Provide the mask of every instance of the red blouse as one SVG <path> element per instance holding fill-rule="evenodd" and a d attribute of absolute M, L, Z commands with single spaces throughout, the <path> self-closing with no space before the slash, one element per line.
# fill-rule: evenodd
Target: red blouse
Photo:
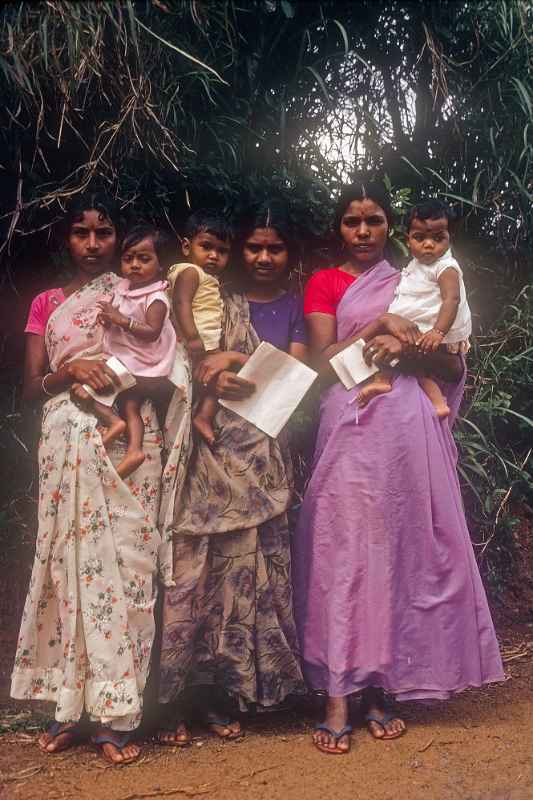
<path fill-rule="evenodd" d="M 304 297 L 304 315 L 317 312 L 335 316 L 338 305 L 348 287 L 355 281 L 357 277 L 346 272 L 338 267 L 321 270 L 311 276 L 305 288 Z"/>

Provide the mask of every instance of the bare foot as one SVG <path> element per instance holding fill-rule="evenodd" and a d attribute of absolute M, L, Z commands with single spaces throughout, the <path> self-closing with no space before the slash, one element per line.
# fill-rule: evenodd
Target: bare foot
<path fill-rule="evenodd" d="M 116 468 L 119 476 L 123 479 L 127 478 L 130 475 L 144 462 L 146 455 L 141 450 L 128 452 Z"/>
<path fill-rule="evenodd" d="M 124 434 L 127 428 L 127 425 L 125 421 L 117 417 L 117 421 L 107 428 L 106 432 L 102 436 L 102 440 L 104 447 L 108 448 L 107 447 L 110 443 Z"/>
<path fill-rule="evenodd" d="M 226 719 L 223 715 L 218 714 L 215 712 L 208 712 L 206 718 L 206 722 L 208 730 L 222 739 L 232 740 L 241 737 L 243 733 L 240 723 L 235 720 Z"/>
<path fill-rule="evenodd" d="M 135 761 L 139 756 L 141 752 L 141 748 L 136 744 L 128 742 L 129 734 L 112 730 L 108 728 L 100 727 L 92 738 L 93 743 L 102 753 L 105 759 L 113 764 L 126 764 Z"/>
<path fill-rule="evenodd" d="M 333 732 L 338 732 L 343 730 L 348 723 L 348 702 L 346 697 L 328 697 L 326 704 L 326 713 L 324 725 L 331 729 L 331 732 L 327 730 L 315 730 L 313 734 L 313 742 L 317 748 L 323 752 L 334 754 L 344 754 L 350 751 L 350 733 L 347 732 L 340 736 L 335 736 Z"/>
<path fill-rule="evenodd" d="M 193 419 L 193 426 L 203 439 L 205 439 L 209 446 L 213 445 L 215 441 L 215 437 L 213 429 L 210 420 L 205 417 L 197 415 Z"/>
<path fill-rule="evenodd" d="M 157 735 L 157 738 L 160 744 L 167 745 L 186 746 L 192 743 L 192 737 L 184 722 L 180 722 L 176 726 L 175 730 L 160 730 Z"/>
<path fill-rule="evenodd" d="M 436 413 L 439 419 L 444 419 L 448 417 L 450 413 L 450 409 L 448 405 L 444 402 L 440 403 L 433 403 Z"/>
<path fill-rule="evenodd" d="M 39 737 L 38 744 L 41 750 L 48 753 L 57 753 L 68 749 L 78 742 L 80 738 L 78 726 L 71 723 L 60 723 L 56 722 L 51 725 L 49 729 Z"/>
<path fill-rule="evenodd" d="M 390 382 L 383 378 L 376 378 L 369 381 L 359 392 L 357 398 L 358 407 L 362 408 L 365 407 L 371 399 L 379 395 L 390 392 L 392 387 Z"/>
<path fill-rule="evenodd" d="M 401 718 L 396 716 L 386 709 L 382 692 L 371 689 L 363 692 L 363 708 L 368 730 L 374 739 L 387 740 L 395 739 L 403 735 L 406 730 L 406 726 L 404 722 Z"/>

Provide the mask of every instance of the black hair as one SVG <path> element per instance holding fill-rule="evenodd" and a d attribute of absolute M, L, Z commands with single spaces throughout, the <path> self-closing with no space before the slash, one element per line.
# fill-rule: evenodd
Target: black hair
<path fill-rule="evenodd" d="M 241 221 L 239 228 L 239 244 L 242 246 L 247 238 L 254 230 L 272 228 L 284 242 L 289 252 L 289 262 L 295 256 L 297 249 L 297 243 L 295 233 L 286 209 L 282 204 L 266 201 L 251 207 Z"/>
<path fill-rule="evenodd" d="M 222 241 L 231 243 L 235 235 L 233 227 L 227 218 L 221 213 L 215 210 L 209 209 L 200 209 L 189 216 L 185 226 L 184 236 L 190 240 L 195 236 L 201 233 L 209 233 Z"/>
<path fill-rule="evenodd" d="M 139 223 L 130 229 L 126 234 L 122 243 L 121 252 L 123 253 L 143 240 L 147 238 L 151 239 L 163 273 L 165 274 L 170 266 L 176 262 L 177 250 L 177 241 L 165 230 L 148 223 Z"/>
<path fill-rule="evenodd" d="M 377 181 L 371 181 L 367 182 L 361 181 L 344 187 L 337 202 L 334 221 L 336 235 L 339 234 L 341 222 L 348 206 L 354 201 L 360 201 L 368 199 L 380 206 L 385 214 L 389 227 L 392 225 L 393 215 L 389 193 L 383 184 Z"/>
<path fill-rule="evenodd" d="M 450 223 L 454 218 L 450 207 L 441 201 L 436 199 L 429 199 L 412 207 L 407 218 L 407 230 L 408 232 L 414 219 L 419 219 L 423 221 L 430 219 L 433 220 L 444 218 Z"/>
<path fill-rule="evenodd" d="M 123 231 L 123 222 L 119 208 L 116 202 L 102 192 L 93 191 L 76 196 L 69 205 L 65 216 L 62 222 L 62 232 L 64 238 L 68 237 L 71 228 L 74 223 L 79 222 L 83 219 L 83 214 L 87 211 L 96 210 L 103 218 L 108 220 L 112 223 L 116 230 L 118 238 L 121 238 Z"/>

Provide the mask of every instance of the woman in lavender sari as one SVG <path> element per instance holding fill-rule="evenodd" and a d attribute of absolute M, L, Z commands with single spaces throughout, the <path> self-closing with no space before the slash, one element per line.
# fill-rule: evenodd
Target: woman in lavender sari
<path fill-rule="evenodd" d="M 347 260 L 338 268 L 320 271 L 310 279 L 304 299 L 312 350 L 326 388 L 323 392 L 313 474 L 306 493 L 295 538 L 293 564 L 296 617 L 306 678 L 311 688 L 327 692 L 326 716 L 313 735 L 314 744 L 325 753 L 346 753 L 351 745 L 347 697 L 360 690 L 369 731 L 376 739 L 393 739 L 405 732 L 404 722 L 385 708 L 384 690 L 398 700 L 443 699 L 465 688 L 503 679 L 499 650 L 465 520 L 456 471 L 457 454 L 451 430 L 465 384 L 462 357 L 440 352 L 424 358 L 424 366 L 440 379 L 452 413 L 448 419 L 440 420 L 409 369 L 418 333 L 408 321 L 386 313 L 400 276 L 383 257 L 390 219 L 389 199 L 379 184 L 347 188 L 340 199 L 337 222 Z M 391 393 L 375 398 L 364 409 L 357 409 L 357 388 L 347 391 L 332 372 L 328 359 L 361 337 L 366 341 L 366 351 L 384 366 L 400 358 Z"/>

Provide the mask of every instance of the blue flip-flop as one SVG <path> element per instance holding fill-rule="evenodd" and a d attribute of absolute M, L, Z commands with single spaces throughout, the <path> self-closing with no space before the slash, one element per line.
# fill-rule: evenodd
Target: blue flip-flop
<path fill-rule="evenodd" d="M 366 714 L 364 718 L 367 723 L 367 728 L 372 738 L 378 741 L 386 741 L 396 739 L 402 736 L 406 732 L 405 729 L 393 734 L 387 734 L 385 727 L 387 723 L 395 719 L 398 719 L 397 715 L 386 710 L 384 710 L 383 714 L 379 716 L 370 712 Z M 383 730 L 385 734 L 381 737 L 378 737 L 373 734 L 368 723 L 374 722 L 380 726 Z"/>
<path fill-rule="evenodd" d="M 137 757 L 136 757 L 125 762 L 116 762 L 107 757 L 102 747 L 105 743 L 110 743 L 120 751 L 122 752 L 125 747 L 129 744 L 132 738 L 132 734 L 128 732 L 124 733 L 120 732 L 113 732 L 113 734 L 100 734 L 95 736 L 91 736 L 91 741 L 102 753 L 105 759 L 114 765 L 133 763 Z"/>
<path fill-rule="evenodd" d="M 82 741 L 83 737 L 80 730 L 79 722 L 69 724 L 65 727 L 66 723 L 54 721 L 47 728 L 45 732 L 51 736 L 52 738 L 49 744 L 51 744 L 55 739 L 64 734 L 70 734 L 72 738 L 70 743 L 65 747 L 50 751 L 44 746 L 39 745 L 41 750 L 50 755 L 62 752 L 77 744 Z"/>
<path fill-rule="evenodd" d="M 341 730 L 337 731 L 325 723 L 315 724 L 314 731 L 326 731 L 335 741 L 336 746 L 341 738 L 346 735 L 350 735 L 353 731 L 352 725 L 346 724 Z M 313 742 L 316 748 L 327 754 L 334 754 L 345 755 L 350 752 L 350 746 L 346 751 L 338 748 L 333 750 L 325 747 L 317 742 Z"/>

